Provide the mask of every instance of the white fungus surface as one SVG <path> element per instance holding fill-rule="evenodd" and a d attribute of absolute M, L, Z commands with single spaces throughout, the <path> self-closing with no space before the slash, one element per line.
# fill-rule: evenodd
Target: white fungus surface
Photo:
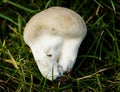
<path fill-rule="evenodd" d="M 24 40 L 26 43 L 31 49 L 36 63 L 42 75 L 46 78 L 50 80 L 54 80 L 58 77 L 63 76 L 63 73 L 68 72 L 73 68 L 74 63 L 75 63 L 79 47 L 81 43 L 86 35 L 87 31 L 86 25 L 84 21 L 79 14 L 78 14 L 72 10 L 62 7 L 52 7 L 50 8 L 49 8 L 40 12 L 33 16 L 27 24 L 24 30 Z"/>

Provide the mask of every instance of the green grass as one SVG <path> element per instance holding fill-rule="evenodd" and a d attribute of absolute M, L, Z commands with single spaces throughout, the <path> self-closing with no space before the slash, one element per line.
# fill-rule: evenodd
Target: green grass
<path fill-rule="evenodd" d="M 15 0 L 2 0 L 0 3 L 0 92 L 57 92 L 120 92 L 120 22 L 120 0 L 84 0 L 83 1 L 79 0 Z M 88 31 L 87 35 L 80 48 L 76 62 L 76 63 L 72 71 L 71 75 L 67 76 L 61 80 L 51 82 L 42 77 L 34 61 L 30 48 L 24 43 L 23 38 L 23 31 L 25 26 L 27 22 L 32 16 L 38 12 L 52 6 L 63 6 L 72 9 L 77 12 L 83 17 L 87 24 Z"/>

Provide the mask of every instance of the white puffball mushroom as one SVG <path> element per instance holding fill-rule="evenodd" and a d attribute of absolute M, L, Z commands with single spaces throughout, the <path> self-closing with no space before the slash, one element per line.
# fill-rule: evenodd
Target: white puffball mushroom
<path fill-rule="evenodd" d="M 81 43 L 85 37 L 87 32 L 87 28 L 85 23 L 81 16 L 72 10 L 63 7 L 59 7 L 55 6 L 57 7 L 52 7 L 44 10 L 39 13 L 33 16 L 27 24 L 24 30 L 24 40 L 27 45 L 31 48 L 35 61 L 42 75 L 46 78 L 50 80 L 54 80 L 58 77 L 62 76 L 64 74 L 62 73 L 68 72 L 72 69 L 74 64 L 76 60 L 77 54 Z"/>

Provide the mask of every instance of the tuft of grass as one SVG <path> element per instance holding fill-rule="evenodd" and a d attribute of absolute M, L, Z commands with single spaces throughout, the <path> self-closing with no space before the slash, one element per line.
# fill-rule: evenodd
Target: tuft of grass
<path fill-rule="evenodd" d="M 1 22 L 0 29 L 0 92 L 4 91 L 7 92 L 99 92 L 112 91 L 119 92 L 120 90 L 120 39 L 120 23 L 119 25 L 120 17 L 120 2 L 116 0 L 101 1 L 99 0 L 91 0 L 93 1 L 87 0 L 82 1 L 80 0 L 69 0 L 71 1 L 65 0 L 28 0 L 24 1 L 20 0 L 15 1 L 13 0 L 0 0 L 0 24 Z M 51 82 L 42 77 L 35 63 L 30 49 L 24 42 L 23 37 L 23 33 L 24 27 L 29 19 L 38 12 L 52 6 L 61 6 L 66 7 L 72 9 L 77 12 L 83 17 L 87 24 L 88 32 L 86 37 L 82 43 L 80 47 L 77 60 L 75 65 L 70 75 L 65 75 L 61 80 L 57 81 L 53 81 Z"/>

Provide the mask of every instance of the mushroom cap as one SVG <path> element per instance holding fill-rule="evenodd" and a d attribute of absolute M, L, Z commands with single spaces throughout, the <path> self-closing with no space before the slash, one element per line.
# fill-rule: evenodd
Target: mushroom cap
<path fill-rule="evenodd" d="M 64 72 L 68 72 L 73 66 L 75 62 L 77 55 L 79 47 L 87 32 L 87 28 L 85 23 L 81 16 L 75 12 L 67 8 L 61 7 L 59 7 L 55 6 L 57 7 L 52 7 L 44 10 L 40 12 L 33 16 L 30 20 L 26 25 L 24 31 L 24 40 L 26 43 L 31 49 L 36 62 L 40 71 L 44 77 L 50 80 L 53 80 L 57 78 L 58 77 L 62 76 Z"/>
<path fill-rule="evenodd" d="M 33 16 L 27 24 L 24 30 L 24 39 L 27 44 L 33 43 L 32 41 L 36 40 L 37 38 L 38 37 L 44 34 L 45 32 L 45 34 L 49 34 L 63 37 L 64 38 L 79 38 L 83 39 L 85 37 L 87 30 L 86 25 L 84 21 L 80 15 L 73 11 L 67 8 L 62 7 L 58 7 L 58 6 L 56 7 L 52 7 L 42 11 L 37 14 Z"/>

